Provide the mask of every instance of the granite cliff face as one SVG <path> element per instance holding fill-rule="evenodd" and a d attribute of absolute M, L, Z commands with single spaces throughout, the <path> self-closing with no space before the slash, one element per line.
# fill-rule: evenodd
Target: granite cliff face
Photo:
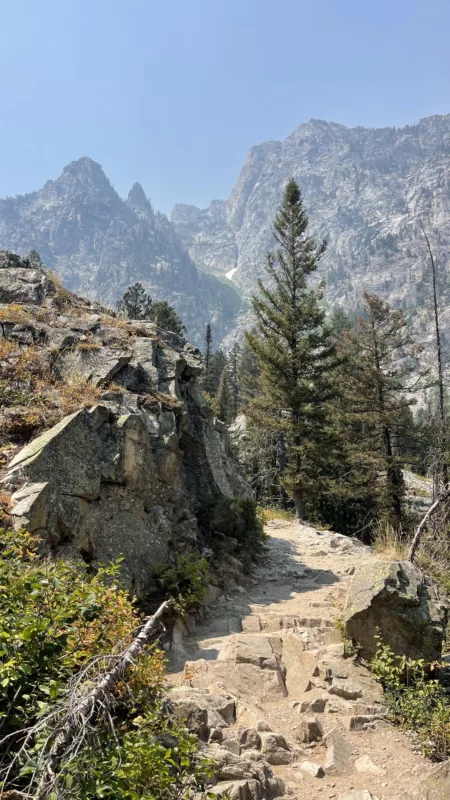
<path fill-rule="evenodd" d="M 174 206 L 171 221 L 198 266 L 217 274 L 226 274 L 248 293 L 254 290 L 257 278 L 263 274 L 264 253 L 273 246 L 272 225 L 286 181 L 292 176 L 300 183 L 314 235 L 328 240 L 328 248 L 320 270 L 327 283 L 327 298 L 347 309 L 357 309 L 361 290 L 375 291 L 395 304 L 402 303 L 413 312 L 424 333 L 428 331 L 428 265 L 420 221 L 429 233 L 441 273 L 441 301 L 449 301 L 447 266 L 450 255 L 450 115 L 425 118 L 415 125 L 402 128 L 366 129 L 313 120 L 301 125 L 283 142 L 271 141 L 252 148 L 229 199 L 224 202 L 215 201 L 205 210 L 183 205 Z"/>
<path fill-rule="evenodd" d="M 249 496 L 249 490 L 234 466 L 225 426 L 215 418 L 195 382 L 202 369 L 199 351 L 175 334 L 158 334 L 153 323 L 118 320 L 95 303 L 89 303 L 55 286 L 40 269 L 31 269 L 14 255 L 0 252 L 0 366 L 11 380 L 1 381 L 0 438 L 3 488 L 12 494 L 11 514 L 18 528 L 24 527 L 41 538 L 45 546 L 95 562 L 109 561 L 123 554 L 122 574 L 137 596 L 147 593 L 156 564 L 167 562 L 170 551 L 196 548 L 198 533 L 196 511 L 208 497 Z M 20 448 L 29 436 L 16 424 L 22 401 L 29 419 L 40 401 L 45 425 L 60 420 Z M 65 416 L 59 405 L 62 393 L 81 380 L 85 382 L 77 410 Z M 39 398 L 33 397 L 29 377 L 36 367 L 39 374 Z"/>
<path fill-rule="evenodd" d="M 47 182 L 43 188 L 31 194 L 0 200 L 0 247 L 25 255 L 32 249 L 36 249 L 47 266 L 58 274 L 68 288 L 113 304 L 131 283 L 140 281 L 155 300 L 166 300 L 173 305 L 185 323 L 191 340 L 198 345 L 202 341 L 207 321 L 214 324 L 217 342 L 231 329 L 240 305 L 239 297 L 233 289 L 211 276 L 198 271 L 166 216 L 154 211 L 139 183 L 133 186 L 126 201 L 120 198 L 97 163 L 88 158 L 82 158 L 67 165 L 57 180 Z"/>

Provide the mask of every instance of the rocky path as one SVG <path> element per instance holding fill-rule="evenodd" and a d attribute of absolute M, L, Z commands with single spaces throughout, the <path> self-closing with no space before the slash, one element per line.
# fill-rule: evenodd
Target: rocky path
<path fill-rule="evenodd" d="M 208 754 L 218 762 L 218 783 L 212 790 L 220 796 L 227 793 L 234 800 L 269 800 L 283 794 L 302 800 L 333 798 L 337 800 L 363 800 L 396 798 L 416 786 L 432 766 L 414 751 L 411 740 L 386 721 L 382 692 L 367 670 L 344 656 L 344 648 L 335 622 L 342 616 L 348 585 L 355 567 L 376 557 L 368 549 L 346 537 L 276 520 L 267 526 L 269 555 L 251 580 L 210 604 L 199 627 L 189 622 L 190 631 L 176 632 L 170 656 L 171 695 L 179 716 L 188 719 L 190 727 L 201 735 Z"/>

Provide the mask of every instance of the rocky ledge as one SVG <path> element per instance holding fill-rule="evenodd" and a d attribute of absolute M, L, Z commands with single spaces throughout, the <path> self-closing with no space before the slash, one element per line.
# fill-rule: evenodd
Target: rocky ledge
<path fill-rule="evenodd" d="M 165 562 L 170 551 L 195 546 L 198 532 L 195 513 L 201 501 L 210 496 L 245 496 L 250 492 L 231 461 L 227 430 L 216 418 L 196 385 L 202 368 L 200 352 L 177 335 L 157 330 L 153 323 L 118 319 L 112 312 L 63 290 L 53 278 L 10 253 L 0 252 L 0 341 L 2 345 L 3 373 L 12 372 L 16 393 L 0 412 L 3 433 L 8 430 L 3 446 L 3 486 L 12 493 L 10 512 L 17 528 L 24 526 L 41 537 L 44 545 L 92 561 L 109 561 L 123 554 L 122 575 L 138 597 L 149 590 L 155 565 Z M 39 434 L 27 442 L 26 427 L 15 424 L 19 403 L 25 406 L 29 420 L 33 404 L 46 409 L 32 435 Z M 64 393 L 75 385 L 83 389 L 76 411 L 64 416 Z M 30 365 L 39 364 L 40 382 L 31 383 L 23 367 L 25 353 Z M 27 443 L 20 449 L 9 444 L 22 440 Z M 27 390 L 35 394 L 24 400 Z"/>

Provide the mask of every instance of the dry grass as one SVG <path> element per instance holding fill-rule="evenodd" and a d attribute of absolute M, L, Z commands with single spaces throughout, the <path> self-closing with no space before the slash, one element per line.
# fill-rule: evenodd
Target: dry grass
<path fill-rule="evenodd" d="M 133 328 L 126 319 L 122 318 L 103 315 L 100 319 L 101 324 L 106 326 L 115 327 L 128 332 L 133 332 Z"/>
<path fill-rule="evenodd" d="M 259 507 L 258 510 L 263 524 L 267 524 L 269 522 L 273 520 L 283 520 L 287 522 L 295 522 L 295 515 L 293 511 L 285 510 L 275 507 L 267 508 Z"/>
<path fill-rule="evenodd" d="M 390 524 L 385 522 L 380 521 L 375 529 L 372 544 L 374 552 L 383 560 L 402 560 L 406 558 L 408 547 L 408 542 L 404 536 Z"/>
<path fill-rule="evenodd" d="M 58 389 L 61 400 L 61 409 L 64 415 L 73 413 L 82 407 L 89 408 L 97 404 L 103 390 L 95 386 L 87 380 L 84 376 L 73 375 L 68 383 L 60 385 Z"/>
<path fill-rule="evenodd" d="M 52 352 L 36 345 L 23 347 L 16 343 L 0 338 L 0 419 L 1 437 L 0 442 L 3 450 L 7 442 L 23 443 L 42 431 L 52 426 L 64 416 L 84 407 L 90 407 L 98 402 L 101 390 L 90 383 L 84 376 L 74 375 L 68 380 L 57 380 L 52 367 Z"/>
<path fill-rule="evenodd" d="M 20 304 L 8 304 L 0 308 L 0 323 L 7 322 L 19 324 L 32 321 L 31 315 L 26 311 L 23 308 Z"/>
<path fill-rule="evenodd" d="M 100 349 L 100 345 L 96 343 L 92 342 L 80 342 L 76 345 L 76 349 L 80 351 L 97 351 Z"/>
<path fill-rule="evenodd" d="M 141 407 L 145 408 L 151 411 L 156 411 L 159 404 L 161 404 L 163 408 L 170 410 L 174 410 L 182 408 L 182 403 L 176 398 L 169 394 L 163 393 L 155 389 L 150 391 L 147 395 L 142 395 L 140 403 Z M 120 391 L 124 391 L 122 387 Z"/>

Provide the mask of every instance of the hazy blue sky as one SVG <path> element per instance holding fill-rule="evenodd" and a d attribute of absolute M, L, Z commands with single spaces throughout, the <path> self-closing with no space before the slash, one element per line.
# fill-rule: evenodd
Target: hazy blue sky
<path fill-rule="evenodd" d="M 58 175 L 66 163 L 85 154 L 100 162 L 117 190 L 124 195 L 135 180 L 140 181 L 156 206 L 168 212 L 175 201 L 205 205 L 211 198 L 228 196 L 250 146 L 265 140 L 283 138 L 311 116 L 353 125 L 381 126 L 413 123 L 423 116 L 450 112 L 450 0 L 207 0 L 0 0 L 0 196 L 34 190 Z"/>

